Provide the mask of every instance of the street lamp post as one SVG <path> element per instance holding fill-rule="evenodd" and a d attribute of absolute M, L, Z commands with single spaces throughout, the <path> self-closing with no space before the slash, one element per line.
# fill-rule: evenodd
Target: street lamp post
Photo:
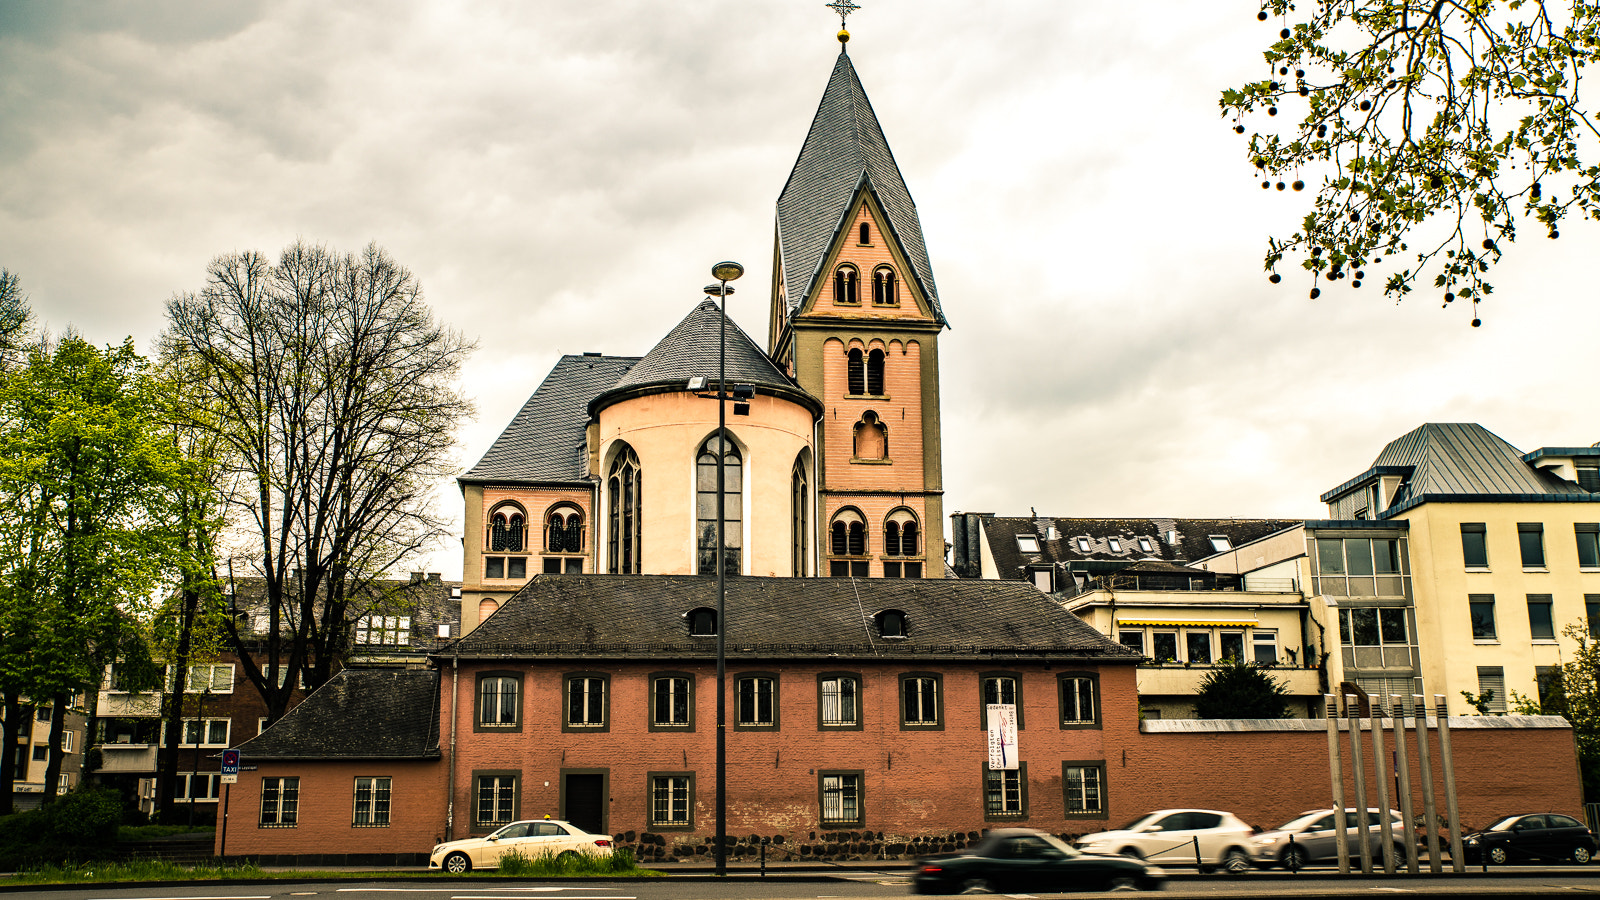
<path fill-rule="evenodd" d="M 725 653 L 726 622 L 725 607 L 725 527 L 726 379 L 726 297 L 734 291 L 727 284 L 743 275 L 743 266 L 733 261 L 723 261 L 712 267 L 712 274 L 719 284 L 706 287 L 707 294 L 715 293 L 721 303 L 719 330 L 718 417 L 716 532 L 717 651 L 716 800 L 715 871 L 718 876 L 726 875 L 726 676 Z"/>

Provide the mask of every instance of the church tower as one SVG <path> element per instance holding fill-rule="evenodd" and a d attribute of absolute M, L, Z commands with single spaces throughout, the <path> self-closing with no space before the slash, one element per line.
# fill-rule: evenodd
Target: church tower
<path fill-rule="evenodd" d="M 849 32 L 840 30 L 841 51 L 800 154 L 777 203 L 774 273 L 769 353 L 824 408 L 816 439 L 816 548 L 817 576 L 944 577 L 942 486 L 937 339 L 946 325 L 915 205 L 845 47 Z"/>

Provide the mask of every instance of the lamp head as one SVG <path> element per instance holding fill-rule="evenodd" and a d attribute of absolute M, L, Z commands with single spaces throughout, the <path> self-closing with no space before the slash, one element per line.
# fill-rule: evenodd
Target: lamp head
<path fill-rule="evenodd" d="M 735 293 L 735 289 L 731 286 L 727 286 L 720 283 L 707 285 L 704 289 L 704 293 L 714 297 L 731 295 Z"/>
<path fill-rule="evenodd" d="M 733 261 L 722 261 L 713 266 L 712 271 L 713 277 L 723 282 L 736 280 L 743 275 L 744 269 L 742 265 Z"/>

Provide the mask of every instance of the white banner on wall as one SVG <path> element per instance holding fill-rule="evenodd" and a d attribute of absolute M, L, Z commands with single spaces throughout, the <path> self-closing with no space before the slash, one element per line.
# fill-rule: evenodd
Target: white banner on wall
<path fill-rule="evenodd" d="M 1016 706 L 1012 704 L 986 704 L 989 764 L 990 770 L 1018 770 L 1017 747 L 1018 736 Z"/>

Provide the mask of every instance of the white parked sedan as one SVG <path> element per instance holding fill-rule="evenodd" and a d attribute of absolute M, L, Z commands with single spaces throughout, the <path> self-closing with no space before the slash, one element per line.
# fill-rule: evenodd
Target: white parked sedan
<path fill-rule="evenodd" d="M 1231 813 L 1215 810 L 1178 809 L 1150 812 L 1117 830 L 1085 835 L 1075 843 L 1084 853 L 1117 854 L 1148 860 L 1162 866 L 1195 864 L 1200 867 L 1222 866 L 1232 871 L 1242 871 L 1251 867 L 1249 851 L 1253 829 Z"/>
<path fill-rule="evenodd" d="M 461 874 L 472 870 L 497 868 L 502 855 L 513 850 L 530 859 L 579 853 L 594 856 L 608 856 L 612 851 L 612 836 L 590 834 L 566 821 L 545 819 L 513 822 L 486 836 L 452 841 L 436 845 L 430 854 L 429 869 Z"/>

